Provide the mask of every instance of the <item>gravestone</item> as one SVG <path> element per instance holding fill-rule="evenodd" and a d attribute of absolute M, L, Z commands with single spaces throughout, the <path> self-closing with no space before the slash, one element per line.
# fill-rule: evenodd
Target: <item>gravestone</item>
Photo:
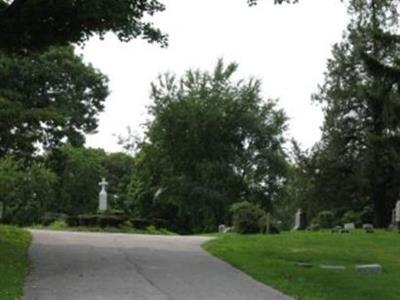
<path fill-rule="evenodd" d="M 356 228 L 354 223 L 347 223 L 345 224 L 344 225 L 344 229 L 348 231 L 354 230 Z"/>
<path fill-rule="evenodd" d="M 220 233 L 224 233 L 224 232 L 226 228 L 227 227 L 223 224 L 222 224 L 218 226 L 218 232 Z"/>
<path fill-rule="evenodd" d="M 307 226 L 306 214 L 300 209 L 297 210 L 295 217 L 295 224 L 293 230 L 305 230 Z"/>
<path fill-rule="evenodd" d="M 106 187 L 108 186 L 108 182 L 107 182 L 104 177 L 101 182 L 100 181 L 99 186 L 101 186 L 101 190 L 99 194 L 99 211 L 104 212 L 102 211 L 107 211 L 108 207 L 107 198 L 107 194 Z"/>
<path fill-rule="evenodd" d="M 363 224 L 363 229 L 364 229 L 366 233 L 373 233 L 374 231 L 374 226 L 371 224 Z"/>
<path fill-rule="evenodd" d="M 383 269 L 382 265 L 378 264 L 369 264 L 367 265 L 356 265 L 355 268 L 358 272 L 373 273 L 381 273 Z"/>
<path fill-rule="evenodd" d="M 397 200 L 395 211 L 395 228 L 400 231 L 400 199 L 398 202 Z"/>

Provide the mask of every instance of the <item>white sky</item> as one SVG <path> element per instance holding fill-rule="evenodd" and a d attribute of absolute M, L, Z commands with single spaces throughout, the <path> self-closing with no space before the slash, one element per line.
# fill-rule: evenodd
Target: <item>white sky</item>
<path fill-rule="evenodd" d="M 272 5 L 273 0 L 262 0 L 257 7 L 248 7 L 246 0 L 161 0 L 167 7 L 166 11 L 155 16 L 153 20 L 165 32 L 169 34 L 169 48 L 163 49 L 156 45 L 137 40 L 127 43 L 122 43 L 112 36 L 107 36 L 104 42 L 95 38 L 89 41 L 84 49 L 77 52 L 84 54 L 85 61 L 90 62 L 109 77 L 111 94 L 107 100 L 105 110 L 100 116 L 100 125 L 96 134 L 87 137 L 87 146 L 103 148 L 108 152 L 121 150 L 114 135 L 126 134 L 128 125 L 136 132 L 142 132 L 141 125 L 146 119 L 146 107 L 150 102 L 149 98 L 150 84 L 161 73 L 171 71 L 179 75 L 189 68 L 198 68 L 211 71 L 221 56 L 227 63 L 233 61 L 239 63 L 238 75 L 242 78 L 255 77 L 262 80 L 264 98 L 280 98 L 279 106 L 283 107 L 290 119 L 288 136 L 297 139 L 304 148 L 311 147 L 320 137 L 320 127 L 322 123 L 322 115 L 320 107 L 311 103 L 310 96 L 317 91 L 317 85 L 323 82 L 323 74 L 334 43 L 340 41 L 348 20 L 344 4 L 337 0 L 302 0 L 298 5 Z"/>

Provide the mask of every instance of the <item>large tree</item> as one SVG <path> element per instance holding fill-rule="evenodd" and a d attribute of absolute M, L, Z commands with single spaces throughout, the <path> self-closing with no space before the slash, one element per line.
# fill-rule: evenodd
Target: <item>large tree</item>
<path fill-rule="evenodd" d="M 353 0 L 348 3 L 352 19 L 343 41 L 334 47 L 333 57 L 329 62 L 325 82 L 316 98 L 323 104 L 325 116 L 321 146 L 321 173 L 319 177 L 326 187 L 323 197 L 330 202 L 339 202 L 341 206 L 347 203 L 351 208 L 352 202 L 369 203 L 373 206 L 376 225 L 382 227 L 389 224 L 391 210 L 400 193 L 400 85 L 400 38 L 398 34 L 399 0 Z"/>
<path fill-rule="evenodd" d="M 0 49 L 9 51 L 40 50 L 53 45 L 64 46 L 70 43 L 83 43 L 94 34 L 102 36 L 109 31 L 114 32 L 120 40 L 126 41 L 140 36 L 151 42 L 166 43 L 166 36 L 149 22 L 144 20 L 148 16 L 164 10 L 164 6 L 156 0 L 64 0 L 60 1 L 48 0 L 0 0 Z"/>
<path fill-rule="evenodd" d="M 147 126 L 146 139 L 137 157 L 136 175 L 133 180 L 132 192 L 134 196 L 133 208 L 152 213 L 156 217 L 179 221 L 190 230 L 198 231 L 215 229 L 219 222 L 228 221 L 227 214 L 229 205 L 235 202 L 246 200 L 259 204 L 265 209 L 270 209 L 282 188 L 286 167 L 285 155 L 282 148 L 286 119 L 284 113 L 276 108 L 275 101 L 264 101 L 260 95 L 260 82 L 256 80 L 234 82 L 232 78 L 237 68 L 236 63 L 225 66 L 221 60 L 213 73 L 190 71 L 179 81 L 169 74 L 161 78 L 157 84 L 153 84 L 152 93 L 153 104 L 149 110 L 154 119 Z"/>
<path fill-rule="evenodd" d="M 22 56 L 17 55 L 0 53 L 0 157 L 9 153 L 20 156 L 30 156 L 39 148 L 54 148 L 67 141 L 75 145 L 82 145 L 84 141 L 84 134 L 93 132 L 97 128 L 98 118 L 98 113 L 103 110 L 105 98 L 108 96 L 107 78 L 92 66 L 83 63 L 82 58 L 75 55 L 72 47 L 64 47 L 60 48 L 52 48 L 47 52 Z"/>

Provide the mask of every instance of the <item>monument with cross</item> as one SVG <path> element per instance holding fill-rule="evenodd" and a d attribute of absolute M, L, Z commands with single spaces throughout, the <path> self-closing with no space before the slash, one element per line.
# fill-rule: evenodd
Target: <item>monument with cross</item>
<path fill-rule="evenodd" d="M 108 207 L 107 198 L 107 193 L 106 188 L 108 185 L 108 183 L 105 178 L 104 179 L 103 177 L 101 182 L 99 182 L 99 186 L 101 186 L 101 190 L 99 194 L 99 211 L 102 212 L 107 211 Z"/>

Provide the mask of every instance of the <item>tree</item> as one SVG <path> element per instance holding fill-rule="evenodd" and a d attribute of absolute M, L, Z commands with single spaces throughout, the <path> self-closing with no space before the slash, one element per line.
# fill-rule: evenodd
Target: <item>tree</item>
<path fill-rule="evenodd" d="M 215 230 L 218 223 L 228 221 L 230 204 L 243 200 L 247 200 L 260 205 L 264 209 L 271 209 L 272 202 L 276 200 L 284 182 L 286 166 L 285 156 L 282 146 L 286 120 L 285 114 L 276 108 L 275 102 L 270 100 L 264 102 L 260 95 L 260 82 L 256 80 L 234 82 L 232 78 L 238 67 L 235 63 L 225 66 L 220 60 L 213 73 L 190 71 L 178 82 L 174 76 L 168 74 L 160 78 L 159 82 L 152 85 L 152 96 L 153 104 L 150 108 L 150 113 L 155 119 L 147 124 L 146 139 L 138 154 L 132 191 L 134 197 L 133 208 L 140 207 L 156 214 L 150 217 L 166 218 L 184 224 L 192 231 Z M 165 211 L 159 211 L 153 203 L 157 203 Z"/>
<path fill-rule="evenodd" d="M 56 188 L 56 200 L 50 211 L 75 215 L 89 213 L 95 213 L 98 208 L 98 198 L 99 188 L 98 184 L 102 177 L 106 176 L 107 172 L 103 165 L 106 155 L 103 150 L 95 149 L 88 149 L 81 147 L 74 147 L 67 145 L 59 149 L 55 150 L 47 155 L 46 160 L 47 166 L 59 176 L 58 184 Z"/>
<path fill-rule="evenodd" d="M 400 74 L 400 47 L 398 31 L 399 0 L 354 0 L 349 2 L 349 11 L 352 16 L 344 41 L 334 47 L 333 58 L 329 61 L 325 81 L 315 99 L 323 104 L 325 115 L 320 155 L 322 166 L 320 179 L 330 190 L 325 189 L 324 197 L 334 202 L 341 201 L 351 207 L 354 202 L 371 204 L 374 208 L 375 224 L 380 227 L 388 226 L 390 219 L 390 212 L 400 192 L 400 98 L 399 94 Z"/>
<path fill-rule="evenodd" d="M 84 134 L 93 132 L 97 127 L 98 120 L 96 115 L 104 109 L 103 103 L 108 95 L 107 78 L 91 66 L 83 63 L 82 58 L 75 55 L 72 46 L 62 48 L 52 48 L 44 53 L 21 56 L 17 55 L 0 53 L 0 157 L 10 153 L 19 156 L 30 156 L 39 148 L 52 149 L 67 141 L 74 145 L 82 145 L 84 141 Z"/>
<path fill-rule="evenodd" d="M 143 20 L 148 16 L 164 10 L 164 6 L 156 0 L 65 0 L 61 1 L 45 0 L 0 0 L 0 49 L 15 52 L 30 50 L 42 50 L 50 46 L 65 46 L 71 43 L 83 43 L 96 33 L 102 36 L 109 31 L 114 32 L 120 40 L 127 41 L 141 36 L 150 42 L 157 42 L 166 45 L 166 36 L 150 22 Z"/>
<path fill-rule="evenodd" d="M 127 201 L 128 191 L 132 174 L 134 169 L 134 160 L 132 156 L 122 153 L 111 153 L 104 158 L 103 165 L 106 171 L 106 178 L 109 183 L 108 190 L 109 202 L 110 206 L 114 209 L 125 210 Z"/>
<path fill-rule="evenodd" d="M 20 160 L 10 156 L 0 159 L 0 199 L 5 205 L 5 214 L 4 218 L 7 223 L 22 225 L 28 225 L 40 223 L 43 213 L 49 210 L 54 204 L 54 189 L 57 179 L 56 175 L 39 162 L 34 163 L 29 165 Z"/>

